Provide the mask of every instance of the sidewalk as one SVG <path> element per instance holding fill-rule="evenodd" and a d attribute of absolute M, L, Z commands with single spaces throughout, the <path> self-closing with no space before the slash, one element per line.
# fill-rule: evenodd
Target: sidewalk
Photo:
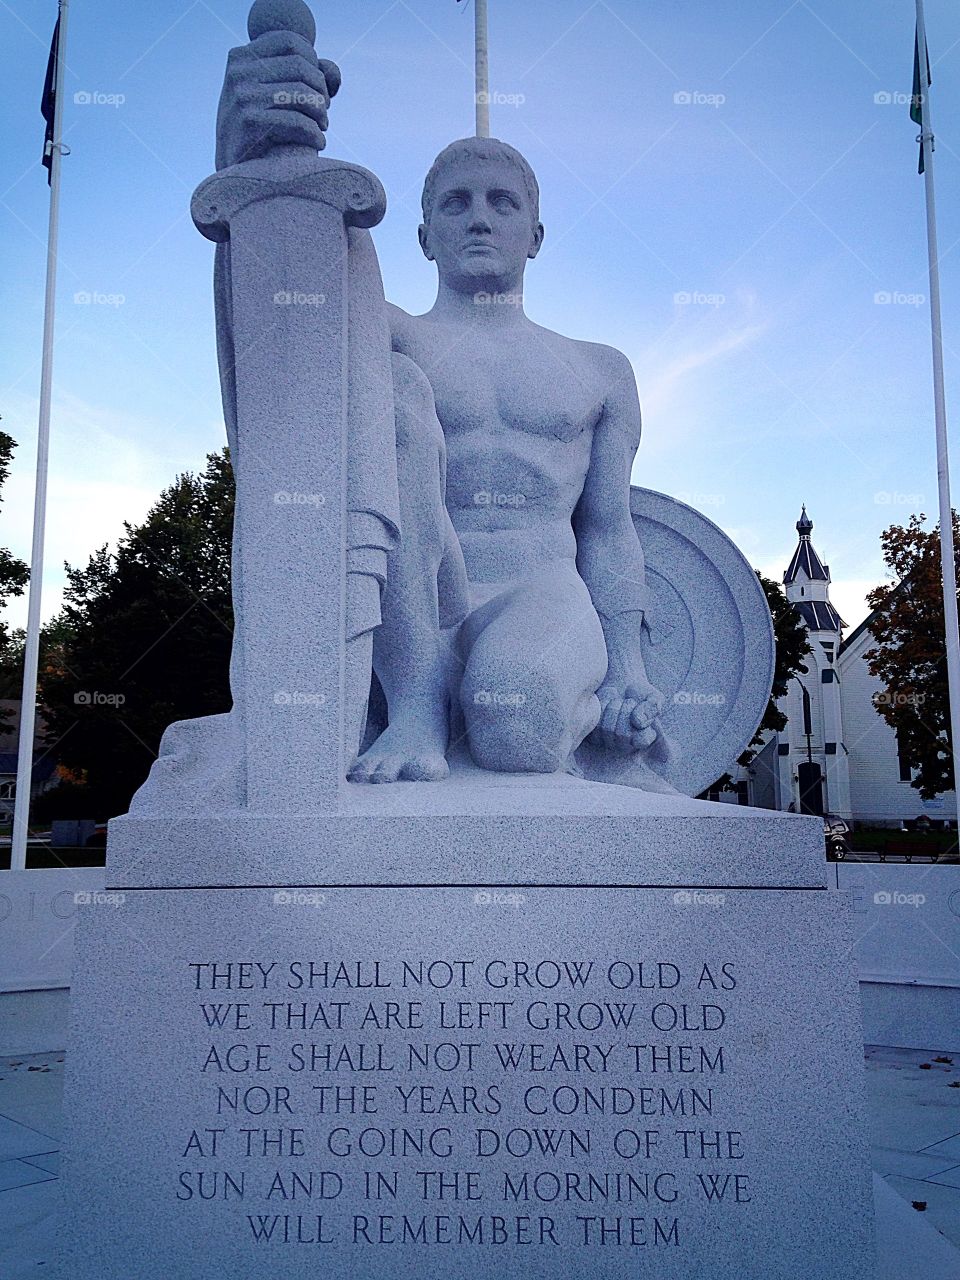
<path fill-rule="evenodd" d="M 62 1127 L 63 1053 L 0 1059 L 0 1276 L 7 1280 L 54 1275 L 52 1260 L 58 1203 L 59 1147 Z"/>
<path fill-rule="evenodd" d="M 960 1250 L 960 1055 L 870 1046 L 866 1050 L 867 1082 L 873 1166 L 899 1194 Z"/>
<path fill-rule="evenodd" d="M 866 1050 L 867 1088 L 874 1171 L 883 1176 L 875 1178 L 879 1267 L 877 1280 L 960 1280 L 960 1056 L 871 1046 Z M 64 1053 L 0 1059 L 0 1275 L 5 1280 L 33 1280 L 54 1275 L 53 1257 L 58 1208 L 58 1172 L 61 1129 Z"/>

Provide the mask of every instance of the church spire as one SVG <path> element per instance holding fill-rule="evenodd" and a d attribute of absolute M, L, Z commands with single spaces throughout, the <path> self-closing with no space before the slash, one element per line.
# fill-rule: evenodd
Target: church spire
<path fill-rule="evenodd" d="M 829 568 L 823 564 L 812 544 L 811 537 L 813 522 L 808 515 L 804 504 L 800 517 L 795 526 L 799 535 L 798 545 L 783 580 L 788 586 L 802 576 L 812 582 L 830 583 Z"/>
<path fill-rule="evenodd" d="M 840 631 L 843 623 L 829 599 L 830 568 L 822 562 L 812 543 L 813 522 L 804 505 L 796 525 L 798 543 L 783 579 L 788 600 L 799 611 L 810 631 Z"/>

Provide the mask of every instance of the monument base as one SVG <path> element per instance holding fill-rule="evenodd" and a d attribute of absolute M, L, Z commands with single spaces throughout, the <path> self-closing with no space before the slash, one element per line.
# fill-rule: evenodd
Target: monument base
<path fill-rule="evenodd" d="M 761 1280 L 873 1280 L 872 1204 L 864 1130 L 862 1034 L 847 903 L 824 889 L 649 887 L 331 887 L 125 889 L 84 912 L 78 930 L 66 1107 L 62 1275 L 73 1280 L 193 1280 L 199 1276 L 410 1278 L 700 1276 Z M 731 883 L 741 883 L 733 822 L 725 850 Z"/>
<path fill-rule="evenodd" d="M 579 885 L 675 885 L 812 888 L 826 887 L 822 822 L 816 819 L 583 780 L 569 774 L 537 775 L 493 773 L 462 764 L 442 783 L 397 782 L 389 785 L 341 784 L 336 812 L 255 813 L 246 810 L 134 812 L 110 822 L 108 849 L 109 883 L 113 888 L 173 888 L 190 886 L 502 884 Z"/>

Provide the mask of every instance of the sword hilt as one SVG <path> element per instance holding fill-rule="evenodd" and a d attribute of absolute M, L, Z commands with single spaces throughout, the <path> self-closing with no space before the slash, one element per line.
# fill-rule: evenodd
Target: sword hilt
<path fill-rule="evenodd" d="M 268 33 L 281 32 L 295 34 L 303 39 L 313 48 L 316 38 L 316 26 L 312 12 L 304 0 L 255 0 L 249 12 L 247 24 L 249 39 L 253 41 Z M 299 144 L 286 144 L 273 148 L 272 155 L 282 154 L 308 160 L 317 156 L 317 148 Z M 320 67 L 327 77 L 328 91 L 331 98 L 339 86 L 339 71 L 331 64 L 321 60 Z M 320 144 L 321 151 L 325 146 L 325 137 Z"/>
<path fill-rule="evenodd" d="M 250 9 L 247 25 L 249 37 L 251 41 L 266 33 L 282 31 L 296 34 L 307 40 L 313 46 L 316 39 L 316 28 L 313 14 L 304 0 L 256 0 Z"/>

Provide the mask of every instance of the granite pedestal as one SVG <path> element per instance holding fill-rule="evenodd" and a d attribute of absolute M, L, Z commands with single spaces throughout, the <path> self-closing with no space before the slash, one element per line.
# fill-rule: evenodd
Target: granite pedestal
<path fill-rule="evenodd" d="M 638 852 L 631 858 L 625 818 L 569 787 L 567 825 L 587 838 L 582 848 L 535 810 L 535 787 L 515 788 L 528 813 L 464 813 L 451 784 L 418 789 L 450 808 L 436 834 L 449 842 L 445 869 L 427 833 L 420 861 L 399 815 L 375 810 L 414 802 L 417 787 L 362 790 L 362 842 L 347 820 L 231 826 L 226 820 L 170 827 L 153 857 L 134 864 L 129 817 L 114 825 L 113 899 L 86 908 L 80 923 L 68 1086 L 62 1277 L 79 1280 L 305 1277 L 627 1277 L 846 1280 L 873 1277 L 871 1199 L 862 1117 L 862 1043 L 850 915 L 844 898 L 827 892 L 819 824 L 789 815 L 738 815 L 731 807 L 683 800 L 672 819 L 658 816 L 659 849 L 645 836 L 642 814 L 633 814 Z M 226 866 L 240 836 L 260 844 L 255 887 L 201 885 L 200 866 Z M 615 787 L 609 805 L 670 803 Z M 603 848 L 605 825 L 613 855 L 606 874 L 591 849 Z M 292 877 L 293 854 L 311 876 Z"/>

